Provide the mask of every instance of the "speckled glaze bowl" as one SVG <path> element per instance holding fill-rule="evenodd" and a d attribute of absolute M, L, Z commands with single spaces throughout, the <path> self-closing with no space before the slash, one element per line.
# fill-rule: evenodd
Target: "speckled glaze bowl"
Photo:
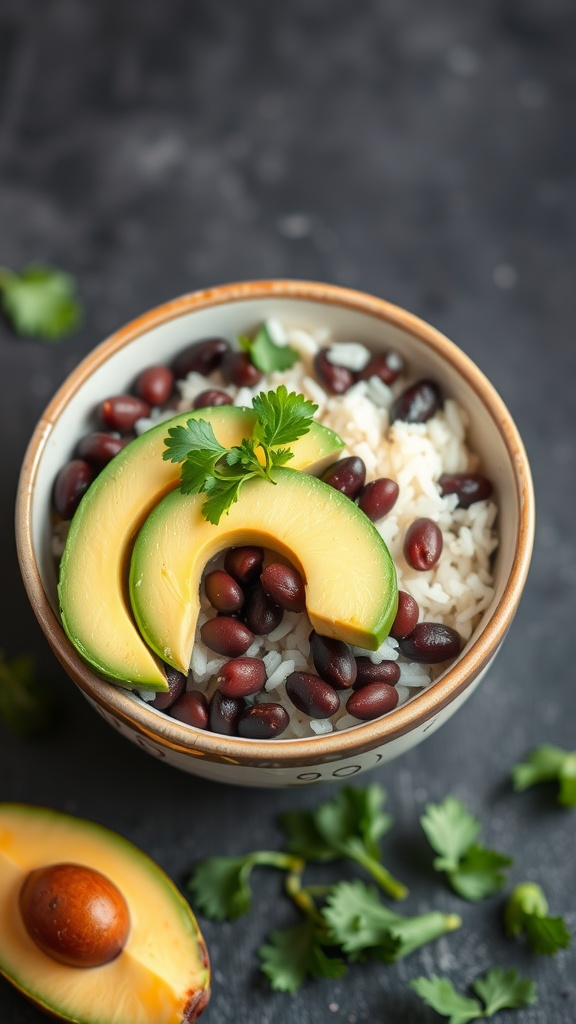
<path fill-rule="evenodd" d="M 515 614 L 528 571 L 534 533 L 534 497 L 526 453 L 508 410 L 480 370 L 453 344 L 431 326 L 407 312 L 369 295 L 325 284 L 281 280 L 233 284 L 191 294 L 158 307 L 125 326 L 92 351 L 61 386 L 34 431 L 23 465 L 17 499 L 16 529 L 21 570 L 30 601 L 55 654 L 92 705 L 112 727 L 157 758 L 196 775 L 233 784 L 261 786 L 294 786 L 350 777 L 395 758 L 438 729 L 458 709 L 477 686 L 501 644 Z M 260 741 L 229 737 L 193 729 L 135 700 L 128 692 L 99 678 L 80 658 L 63 631 L 58 614 L 56 569 L 50 548 L 52 486 L 59 468 L 70 458 L 77 438 L 90 431 L 93 410 L 105 396 L 129 389 L 140 369 L 155 363 L 167 363 L 191 341 L 205 337 L 247 335 L 269 316 L 306 328 L 328 326 L 336 340 L 358 340 L 374 350 L 397 349 L 421 376 L 436 379 L 446 394 L 459 400 L 471 415 L 470 442 L 496 488 L 500 542 L 495 565 L 495 598 L 457 660 L 425 691 L 383 717 L 348 730 L 306 739 Z"/>

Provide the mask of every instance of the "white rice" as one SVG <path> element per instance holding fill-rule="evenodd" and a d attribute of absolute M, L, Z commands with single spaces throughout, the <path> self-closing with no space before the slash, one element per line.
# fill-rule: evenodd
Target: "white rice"
<path fill-rule="evenodd" d="M 479 461 L 466 444 L 467 413 L 452 399 L 445 399 L 444 407 L 425 423 L 390 422 L 390 409 L 394 398 L 411 380 L 401 375 L 391 389 L 377 377 L 358 382 L 342 396 L 330 396 L 313 376 L 313 358 L 320 347 L 331 343 L 326 331 L 310 332 L 273 323 L 274 338 L 295 348 L 302 358 L 290 371 L 271 373 L 252 389 L 225 386 L 217 370 L 208 379 L 194 372 L 178 384 L 181 396 L 179 411 L 190 409 L 195 397 L 210 385 L 227 391 L 236 405 L 249 406 L 258 392 L 285 384 L 289 391 L 299 391 L 318 405 L 317 419 L 338 434 L 347 445 L 341 457 L 354 454 L 365 460 L 368 480 L 387 476 L 399 483 L 399 497 L 389 515 L 375 524 L 391 553 L 396 566 L 399 589 L 409 592 L 419 605 L 421 621 L 436 621 L 456 628 L 466 642 L 494 597 L 490 557 L 499 543 L 494 526 L 498 508 L 492 500 L 476 502 L 467 509 L 458 508 L 456 495 L 440 496 L 438 480 L 442 473 L 477 471 Z M 330 721 L 310 719 L 296 709 L 285 693 L 285 680 L 291 672 L 306 669 L 315 672 L 310 656 L 308 637 L 312 627 L 306 614 L 285 613 L 282 623 L 266 637 L 257 637 L 246 655 L 262 657 L 267 670 L 266 689 L 253 700 L 281 702 L 290 713 L 291 723 L 281 738 L 319 735 L 360 724 L 346 712 L 347 691 L 341 697 L 341 708 Z M 443 534 L 443 551 L 437 566 L 425 572 L 415 571 L 403 559 L 403 539 L 410 524 L 418 517 L 428 517 L 438 524 Z M 400 665 L 399 706 L 430 685 L 438 671 L 433 667 L 412 663 L 400 654 L 396 640 L 387 638 L 376 653 L 354 648 L 354 654 L 368 655 L 374 664 L 391 659 Z M 213 692 L 217 670 L 227 659 L 215 658 L 200 640 L 199 627 L 213 613 L 204 601 L 193 652 L 189 686 L 205 688 L 208 696 Z M 350 343 L 342 344 L 344 358 L 358 364 L 362 353 Z M 412 379 L 416 379 L 418 367 L 412 367 Z"/>

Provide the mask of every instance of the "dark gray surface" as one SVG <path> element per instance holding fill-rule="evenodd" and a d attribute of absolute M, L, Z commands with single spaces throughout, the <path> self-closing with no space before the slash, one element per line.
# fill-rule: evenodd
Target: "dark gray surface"
<path fill-rule="evenodd" d="M 574 671 L 569 659 L 574 643 L 574 400 L 576 292 L 574 285 L 574 68 L 575 16 L 569 0 L 462 4 L 459 0 L 364 2 L 297 0 L 287 8 L 263 2 L 98 2 L 0 0 L 0 262 L 16 267 L 40 258 L 74 271 L 87 305 L 87 323 L 78 336 L 56 347 L 16 339 L 0 325 L 3 581 L 0 593 L 0 641 L 9 654 L 32 650 L 61 703 L 59 729 L 41 741 L 24 743 L 0 727 L 0 797 L 49 804 L 105 823 L 140 844 L 181 884 L 197 857 L 278 845 L 275 815 L 280 809 L 311 805 L 330 790 L 244 791 L 208 784 L 165 767 L 119 738 L 88 708 L 58 667 L 41 635 L 21 585 L 12 538 L 13 498 L 24 448 L 42 407 L 70 369 L 106 334 L 144 309 L 187 290 L 231 280 L 275 276 L 321 279 L 373 292 L 424 316 L 458 342 L 491 378 L 516 419 L 531 458 L 538 502 L 538 532 L 532 570 L 517 619 L 489 677 L 455 718 L 417 750 L 362 780 L 384 783 L 397 824 L 385 847 L 388 863 L 413 887 L 407 910 L 436 906 L 463 913 L 463 930 L 394 967 L 355 966 L 343 981 L 310 983 L 297 997 L 271 993 L 256 967 L 255 951 L 269 929 L 292 921 L 276 875 L 261 873 L 254 913 L 234 925 L 203 923 L 214 965 L 214 996 L 204 1019 L 222 1024 L 317 1024 L 419 1024 L 440 1019 L 411 993 L 406 980 L 423 972 L 444 971 L 461 987 L 491 965 L 514 966 L 540 981 L 539 1004 L 498 1018 L 534 1024 L 572 1024 L 576 1018 L 575 951 L 544 961 L 502 938 L 500 897 L 470 907 L 448 892 L 430 868 L 430 854 L 416 821 L 425 801 L 456 793 L 482 818 L 485 840 L 516 857 L 509 880 L 538 879 L 576 932 L 575 815 L 557 808 L 549 791 L 513 796 L 507 780 L 510 765 L 541 741 L 574 747 Z M 0 980 L 1 1024 L 34 1024 L 45 1018 Z"/>

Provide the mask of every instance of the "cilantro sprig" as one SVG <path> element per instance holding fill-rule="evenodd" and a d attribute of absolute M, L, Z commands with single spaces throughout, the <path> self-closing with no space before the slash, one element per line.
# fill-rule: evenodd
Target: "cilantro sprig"
<path fill-rule="evenodd" d="M 276 371 L 283 371 L 292 367 L 300 358 L 299 353 L 289 345 L 280 345 L 274 339 L 270 323 L 264 322 L 253 337 L 239 336 L 240 349 L 249 355 L 251 361 L 261 372 L 266 374 Z"/>
<path fill-rule="evenodd" d="M 282 385 L 275 391 L 263 392 L 254 398 L 253 405 L 257 418 L 251 437 L 243 439 L 241 444 L 228 449 L 220 444 L 216 438 L 211 424 L 202 419 L 189 419 L 186 424 L 170 428 L 165 443 L 164 460 L 182 464 L 180 489 L 183 494 L 207 494 L 201 510 L 207 521 L 216 525 L 238 499 L 242 487 L 249 479 L 262 478 L 274 483 L 274 470 L 287 464 L 294 456 L 289 446 L 309 431 L 317 406 Z"/>
<path fill-rule="evenodd" d="M 465 899 L 474 902 L 493 894 L 501 889 L 506 880 L 502 869 L 511 865 L 511 858 L 496 851 L 487 848 L 476 841 L 480 832 L 480 823 L 456 797 L 448 796 L 439 804 L 428 804 L 420 822 L 430 844 L 438 855 L 432 864 L 436 870 L 445 872 L 452 889 Z"/>
<path fill-rule="evenodd" d="M 251 904 L 251 878 L 254 867 L 267 866 L 285 871 L 285 892 L 299 912 L 301 921 L 286 928 L 273 931 L 259 950 L 262 970 L 276 991 L 296 992 L 307 977 L 338 978 L 345 973 L 348 964 L 359 960 L 376 959 L 389 963 L 404 957 L 423 945 L 459 927 L 461 923 L 460 916 L 433 911 L 412 916 L 398 914 L 382 904 L 375 888 L 357 879 L 328 885 L 303 885 L 303 878 L 308 861 L 326 861 L 347 856 L 364 866 L 371 864 L 373 877 L 378 875 L 378 839 L 390 826 L 391 818 L 382 812 L 386 793 L 375 784 L 362 791 L 345 787 L 336 798 L 320 804 L 314 812 L 282 816 L 282 821 L 288 837 L 288 850 L 280 852 L 258 851 L 239 857 L 213 857 L 200 862 L 188 883 L 197 909 L 214 920 L 233 919 L 249 912 Z M 406 893 L 405 887 L 393 880 L 392 892 Z M 392 877 L 384 869 L 386 882 Z"/>
<path fill-rule="evenodd" d="M 545 744 L 536 748 L 529 753 L 526 760 L 513 766 L 512 773 L 513 784 L 515 791 L 520 792 L 540 783 L 556 782 L 558 786 L 557 803 L 568 808 L 576 806 L 576 751 L 569 751 L 553 745 Z"/>
<path fill-rule="evenodd" d="M 517 885 L 509 896 L 504 909 L 504 919 L 505 929 L 509 937 L 516 938 L 524 934 L 533 952 L 545 955 L 553 955 L 561 949 L 566 948 L 570 945 L 571 937 L 562 917 L 552 917 L 548 915 L 548 903 L 542 888 L 535 882 L 525 882 Z"/>
<path fill-rule="evenodd" d="M 35 660 L 32 655 L 24 654 L 16 656 L 9 660 L 5 658 L 4 652 L 0 651 L 0 719 L 15 733 L 22 736 L 30 736 L 43 732 L 51 725 L 53 717 L 53 707 L 46 691 L 37 679 Z"/>
<path fill-rule="evenodd" d="M 447 978 L 434 975 L 430 977 L 419 977 L 410 982 L 411 987 L 423 1000 L 429 1006 L 441 1015 L 449 1018 L 449 1024 L 467 1024 L 471 1021 L 490 1018 L 503 1009 L 516 1009 L 535 1004 L 537 995 L 537 986 L 535 982 L 523 978 L 514 969 L 506 970 L 499 968 L 493 968 L 473 983 L 472 990 L 479 999 L 463 995 L 457 990 Z"/>
<path fill-rule="evenodd" d="M 0 299 L 3 312 L 17 334 L 34 337 L 51 342 L 57 341 L 78 327 L 82 318 L 82 307 L 77 295 L 75 282 L 72 276 L 58 269 L 42 264 L 31 264 L 18 273 L 5 267 L 0 267 Z"/>
<path fill-rule="evenodd" d="M 280 817 L 280 823 L 287 837 L 286 849 L 308 861 L 326 862 L 344 858 L 353 860 L 366 870 L 386 893 L 396 899 L 404 899 L 408 894 L 408 888 L 395 878 L 382 864 L 379 839 L 390 830 L 393 818 L 382 810 L 386 799 L 385 791 L 376 783 L 362 789 L 343 787 L 333 799 L 322 803 L 312 811 L 295 811 L 286 813 Z"/>

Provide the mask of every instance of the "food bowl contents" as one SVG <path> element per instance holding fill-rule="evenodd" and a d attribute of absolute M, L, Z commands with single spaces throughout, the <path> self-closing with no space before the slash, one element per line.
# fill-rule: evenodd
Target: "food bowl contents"
<path fill-rule="evenodd" d="M 136 379 L 133 395 L 102 397 L 94 432 L 82 440 L 55 483 L 55 551 L 61 550 L 69 512 L 74 516 L 62 559 L 59 588 L 64 626 L 80 653 L 102 676 L 130 687 L 154 708 L 196 728 L 255 738 L 312 736 L 350 727 L 385 714 L 425 688 L 457 657 L 493 598 L 491 559 L 497 543 L 492 487 L 466 442 L 467 411 L 397 353 L 373 354 L 363 344 L 333 341 L 325 332 L 286 328 L 272 320 L 238 344 L 214 337 L 192 343 L 167 367 L 144 368 Z M 294 416 L 309 428 L 282 440 L 280 426 Z M 131 608 L 127 607 L 125 565 L 135 535 L 130 568 Z"/>
<path fill-rule="evenodd" d="M 187 1024 L 196 1020 L 208 1002 L 210 974 L 205 944 L 190 907 L 160 868 L 129 842 L 99 825 L 46 809 L 15 804 L 0 804 L 0 972 L 39 1007 L 76 1024 L 95 1024 L 105 1019 L 110 1024 L 136 1020 L 146 1024 Z"/>

